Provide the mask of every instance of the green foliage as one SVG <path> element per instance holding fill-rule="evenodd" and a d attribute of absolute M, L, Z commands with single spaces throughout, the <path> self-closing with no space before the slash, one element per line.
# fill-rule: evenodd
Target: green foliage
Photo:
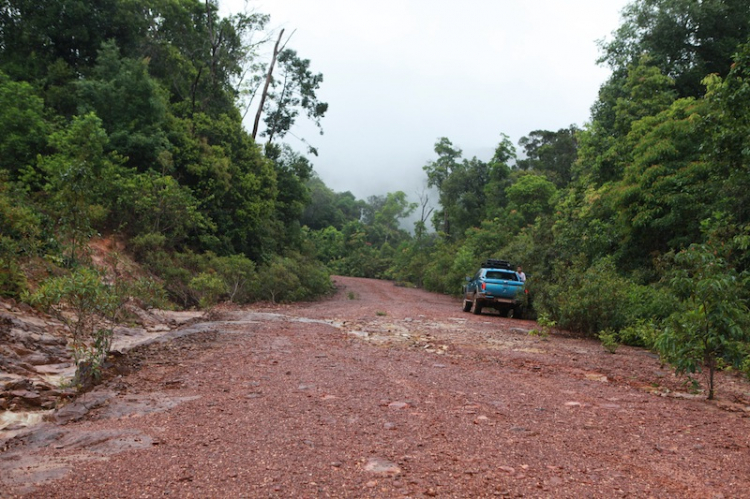
<path fill-rule="evenodd" d="M 710 163 L 714 198 L 713 203 L 718 211 L 733 214 L 739 224 L 746 224 L 750 222 L 750 208 L 748 204 L 750 192 L 750 176 L 748 172 L 750 159 L 750 43 L 746 43 L 738 48 L 734 64 L 724 80 L 714 76 L 707 77 L 704 81 L 708 87 L 706 99 L 710 106 L 708 112 L 706 132 L 707 144 L 703 146 L 707 151 L 706 155 Z"/>
<path fill-rule="evenodd" d="M 439 242 L 430 256 L 429 260 L 424 269 L 424 286 L 427 290 L 456 295 L 460 294 L 462 282 L 464 284 L 466 275 L 473 273 L 476 269 L 467 270 L 466 254 L 458 255 L 458 246 L 454 243 Z"/>
<path fill-rule="evenodd" d="M 604 348 L 611 354 L 615 354 L 619 346 L 619 340 L 617 334 L 613 330 L 609 329 L 604 330 L 599 332 L 598 337 L 601 341 Z"/>
<path fill-rule="evenodd" d="M 314 230 L 320 230 L 330 227 L 341 230 L 346 223 L 360 220 L 363 210 L 366 205 L 365 201 L 357 200 L 351 192 L 336 193 L 325 185 L 319 177 L 313 173 L 306 184 L 310 194 L 310 201 L 304 208 L 300 223 Z"/>
<path fill-rule="evenodd" d="M 13 82 L 0 70 L 0 170 L 5 169 L 11 172 L 16 172 L 34 163 L 37 152 L 43 149 L 46 143 L 48 131 L 48 126 L 44 119 L 44 102 L 28 82 Z"/>
<path fill-rule="evenodd" d="M 566 266 L 558 265 L 555 269 L 552 282 L 542 284 L 535 291 L 535 306 L 543 312 L 552 315 L 563 328 L 593 336 L 604 330 L 618 331 L 642 319 L 663 317 L 666 311 L 661 309 L 670 301 L 658 291 L 632 282 L 618 273 L 612 257 L 601 259 L 587 269 L 580 259 L 577 265 Z M 643 302 L 643 300 L 654 299 L 655 303 Z"/>
<path fill-rule="evenodd" d="M 121 299 L 125 297 L 137 299 L 143 307 L 147 308 L 168 309 L 172 307 L 171 303 L 169 302 L 167 293 L 162 284 L 158 281 L 151 277 L 139 277 L 134 279 L 125 281 L 119 285 L 118 295 Z"/>
<path fill-rule="evenodd" d="M 42 235 L 41 218 L 33 208 L 23 194 L 6 181 L 7 174 L 0 169 L 0 295 L 7 297 L 16 297 L 26 289 L 26 277 L 23 271 L 21 262 L 37 255 L 43 246 L 41 239 Z"/>
<path fill-rule="evenodd" d="M 553 132 L 544 130 L 531 131 L 529 135 L 520 139 L 519 144 L 524 150 L 525 158 L 517 160 L 517 167 L 522 170 L 542 175 L 559 188 L 566 187 L 572 180 L 573 165 L 577 157 L 577 135 L 579 131 L 575 126 Z"/>
<path fill-rule="evenodd" d="M 16 260 L 8 257 L 0 257 L 0 296 L 11 298 L 18 297 L 27 287 L 27 280 L 22 268 Z"/>
<path fill-rule="evenodd" d="M 719 255 L 717 249 L 705 244 L 694 244 L 674 256 L 675 267 L 670 272 L 670 286 L 681 301 L 681 307 L 671 315 L 663 332 L 657 339 L 656 346 L 664 358 L 674 365 L 678 372 L 694 373 L 706 368 L 708 372 L 708 399 L 714 398 L 714 373 L 721 362 L 740 368 L 746 360 L 746 346 L 750 339 L 750 310 L 747 305 L 750 274 L 738 272 L 727 264 L 726 260 Z"/>
<path fill-rule="evenodd" d="M 633 324 L 627 326 L 616 333 L 616 337 L 619 343 L 632 346 L 643 347 L 650 349 L 655 349 L 656 338 L 661 334 L 661 330 L 652 321 L 644 319 L 639 319 Z"/>
<path fill-rule="evenodd" d="M 533 224 L 536 218 L 543 215 L 550 215 L 553 207 L 553 197 L 556 193 L 556 189 L 553 183 L 543 177 L 535 175 L 525 175 L 520 177 L 517 181 L 506 189 L 506 193 L 508 200 L 508 204 L 507 209 L 510 214 L 517 212 L 523 225 L 517 229 Z"/>
<path fill-rule="evenodd" d="M 108 146 L 126 158 L 130 166 L 143 170 L 154 166 L 160 153 L 167 148 L 167 139 L 165 129 L 168 96 L 160 86 L 158 82 L 149 75 L 147 60 L 137 60 L 121 57 L 115 41 L 108 41 L 102 45 L 90 78 L 82 80 L 76 83 L 78 99 L 78 113 L 82 115 L 93 112 L 102 119 L 102 125 L 110 139 Z"/>
<path fill-rule="evenodd" d="M 706 105 L 691 99 L 683 99 L 673 103 L 671 107 L 655 116 L 645 118 L 635 123 L 628 139 L 634 142 L 632 163 L 627 166 L 621 189 L 615 194 L 621 207 L 618 223 L 626 237 L 621 250 L 630 260 L 642 265 L 644 255 L 664 253 L 674 248 L 680 248 L 700 238 L 700 229 L 698 221 L 705 218 L 716 195 L 711 178 L 712 174 L 710 165 L 701 158 Z"/>
<path fill-rule="evenodd" d="M 168 296 L 185 307 L 230 300 L 245 303 L 259 299 L 261 292 L 255 262 L 272 262 L 274 255 L 311 254 L 311 247 L 300 221 L 310 200 L 308 182 L 314 173 L 308 160 L 287 147 L 270 146 L 264 152 L 244 129 L 237 98 L 241 90 L 245 99 L 249 90 L 243 83 L 256 81 L 266 70 L 258 61 L 265 42 L 251 37 L 264 29 L 270 17 L 260 14 L 221 17 L 216 1 L 143 2 L 139 0 L 90 3 L 67 0 L 50 0 L 41 11 L 33 2 L 17 1 L 0 9 L 0 172 L 7 171 L 0 184 L 0 280 L 3 295 L 16 296 L 25 288 L 24 260 L 41 254 L 48 261 L 74 267 L 87 260 L 89 238 L 96 233 L 119 233 L 127 239 L 128 249 L 161 279 Z M 319 124 L 328 106 L 316 98 L 323 76 L 310 72 L 310 63 L 288 48 L 281 56 L 268 133 L 282 138 L 301 111 Z M 288 290 L 295 299 L 308 298 L 328 289 L 326 270 L 306 260 L 302 266 L 300 289 Z M 362 205 L 350 194 L 335 195 L 337 226 L 359 218 Z M 163 290 L 154 281 L 141 283 L 148 302 L 162 302 Z M 298 264 L 308 257 L 296 256 L 291 259 Z M 379 264 L 380 275 L 388 265 Z"/>
<path fill-rule="evenodd" d="M 449 237 L 460 237 L 468 228 L 480 223 L 485 214 L 487 194 L 485 188 L 493 181 L 493 167 L 475 158 L 461 161 L 462 151 L 454 147 L 450 140 L 442 137 L 435 145 L 435 151 L 439 158 L 423 167 L 428 177 L 428 186 L 438 188 L 441 209 L 435 212 L 433 218 L 433 226 Z"/>
<path fill-rule="evenodd" d="M 301 288 L 301 282 L 292 263 L 292 259 L 276 256 L 268 264 L 263 266 L 260 270 L 259 276 L 263 283 L 263 294 L 273 303 L 288 301 L 292 301 L 295 292 Z"/>
<path fill-rule="evenodd" d="M 103 206 L 104 197 L 116 167 L 117 158 L 112 158 L 103 151 L 108 140 L 100 121 L 93 113 L 73 120 L 69 127 L 50 136 L 50 143 L 56 152 L 50 156 L 40 157 L 39 167 L 46 175 L 45 190 L 50 197 L 50 208 L 54 213 L 68 249 L 66 257 L 70 264 L 77 262 L 85 255 L 87 241 L 95 232 L 95 225 L 105 219 L 107 208 Z"/>
<path fill-rule="evenodd" d="M 547 339 L 552 331 L 557 326 L 557 322 L 551 319 L 548 315 L 544 314 L 540 314 L 537 319 L 537 323 L 540 327 L 540 329 L 534 329 L 528 332 L 530 335 L 537 336 L 541 337 L 543 339 Z"/>
<path fill-rule="evenodd" d="M 187 242 L 195 233 L 209 233 L 217 228 L 202 212 L 198 201 L 188 187 L 180 185 L 176 179 L 168 175 L 161 175 L 153 171 L 137 173 L 122 176 L 118 183 L 119 188 L 116 194 L 114 204 L 117 209 L 112 212 L 109 217 L 111 225 L 132 236 L 131 243 L 138 254 L 158 248 L 165 249 L 176 249 Z"/>
<path fill-rule="evenodd" d="M 103 276 L 95 270 L 84 267 L 79 267 L 69 274 L 51 278 L 43 282 L 33 294 L 26 295 L 25 299 L 34 305 L 39 306 L 51 313 L 66 325 L 71 335 L 70 345 L 77 368 L 76 379 L 79 384 L 87 385 L 100 377 L 102 365 L 108 355 L 112 337 L 110 322 L 117 319 L 120 303 L 120 299 L 109 286 L 103 283 Z"/>
<path fill-rule="evenodd" d="M 254 300 L 258 295 L 260 283 L 257 275 L 255 263 L 242 255 L 232 255 L 230 256 L 212 258 L 209 264 L 210 268 L 214 270 L 222 283 L 225 294 L 224 298 L 230 302 L 241 303 L 248 303 Z"/>
<path fill-rule="evenodd" d="M 266 103 L 266 129 L 262 135 L 267 136 L 269 143 L 276 137 L 281 138 L 290 130 L 301 109 L 320 129 L 320 120 L 327 112 L 328 104 L 318 100 L 316 93 L 323 81 L 323 77 L 321 73 L 314 74 L 310 69 L 310 60 L 300 58 L 295 50 L 285 49 L 278 54 L 278 62 L 281 75 L 277 78 L 272 79 L 269 99 Z"/>
<path fill-rule="evenodd" d="M 743 0 L 716 0 L 697 2 L 690 0 L 634 0 L 622 12 L 623 23 L 615 33 L 613 39 L 603 44 L 603 55 L 600 62 L 605 62 L 613 69 L 613 78 L 618 78 L 626 67 L 638 61 L 642 54 L 648 54 L 661 73 L 674 79 L 680 97 L 699 97 L 702 92 L 701 80 L 710 73 L 724 76 L 728 73 L 736 46 L 745 42 L 750 34 L 750 5 Z"/>
<path fill-rule="evenodd" d="M 202 272 L 192 279 L 189 284 L 189 288 L 198 295 L 198 301 L 201 308 L 209 308 L 218 303 L 220 297 L 228 294 L 228 289 L 226 284 L 219 276 L 212 272 Z"/>

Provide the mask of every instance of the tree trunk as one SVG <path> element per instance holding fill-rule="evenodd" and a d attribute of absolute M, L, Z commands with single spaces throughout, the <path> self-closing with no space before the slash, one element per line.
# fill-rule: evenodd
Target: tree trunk
<path fill-rule="evenodd" d="M 269 66 L 265 81 L 265 82 L 258 109 L 255 117 L 252 135 L 253 140 L 255 140 L 258 132 L 259 123 L 263 110 L 268 91 L 272 77 L 272 75 L 276 60 L 279 53 L 279 46 L 285 29 L 282 29 L 275 45 L 271 62 Z"/>

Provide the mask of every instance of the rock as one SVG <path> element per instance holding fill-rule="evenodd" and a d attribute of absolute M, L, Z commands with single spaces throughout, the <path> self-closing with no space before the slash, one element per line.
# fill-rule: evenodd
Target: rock
<path fill-rule="evenodd" d="M 83 404 L 74 402 L 66 405 L 54 412 L 49 419 L 59 424 L 63 425 L 71 422 L 78 421 L 84 417 L 88 413 L 89 409 Z"/>
<path fill-rule="evenodd" d="M 145 329 L 140 327 L 136 328 L 118 326 L 118 327 L 113 328 L 113 334 L 119 336 L 135 336 L 144 335 Z"/>
<path fill-rule="evenodd" d="M 50 363 L 49 357 L 41 353 L 31 353 L 31 354 L 24 356 L 24 362 L 33 366 L 45 365 Z"/>
<path fill-rule="evenodd" d="M 11 392 L 10 391 L 10 395 L 21 399 L 26 404 L 32 406 L 41 406 L 41 398 L 40 394 L 34 391 L 24 390 L 16 390 Z"/>
<path fill-rule="evenodd" d="M 33 390 L 33 382 L 28 379 L 21 379 L 13 381 L 5 384 L 4 390 L 8 391 L 25 390 Z"/>
<path fill-rule="evenodd" d="M 48 333 L 43 333 L 39 338 L 39 342 L 44 345 L 51 346 L 60 347 L 64 347 L 67 345 L 67 341 L 64 337 L 58 336 L 53 335 Z"/>
<path fill-rule="evenodd" d="M 396 464 L 386 459 L 378 457 L 370 457 L 364 465 L 364 470 L 373 473 L 390 475 L 401 474 L 401 469 Z"/>

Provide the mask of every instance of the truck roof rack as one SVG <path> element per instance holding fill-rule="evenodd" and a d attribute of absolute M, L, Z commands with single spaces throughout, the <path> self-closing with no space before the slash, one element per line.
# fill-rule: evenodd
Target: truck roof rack
<path fill-rule="evenodd" d="M 481 263 L 481 268 L 490 268 L 499 269 L 512 270 L 512 265 L 508 262 L 503 260 L 493 259 L 486 259 Z"/>

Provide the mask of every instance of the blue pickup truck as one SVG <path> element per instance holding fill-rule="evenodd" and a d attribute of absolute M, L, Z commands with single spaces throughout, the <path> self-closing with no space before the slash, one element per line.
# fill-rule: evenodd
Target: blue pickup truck
<path fill-rule="evenodd" d="M 503 315 L 520 318 L 523 314 L 525 285 L 508 262 L 500 260 L 485 260 L 479 269 L 473 277 L 466 277 L 467 281 L 463 288 L 463 311 L 467 312 L 471 311 L 475 314 L 481 314 L 484 308 L 493 308 L 497 310 Z"/>

